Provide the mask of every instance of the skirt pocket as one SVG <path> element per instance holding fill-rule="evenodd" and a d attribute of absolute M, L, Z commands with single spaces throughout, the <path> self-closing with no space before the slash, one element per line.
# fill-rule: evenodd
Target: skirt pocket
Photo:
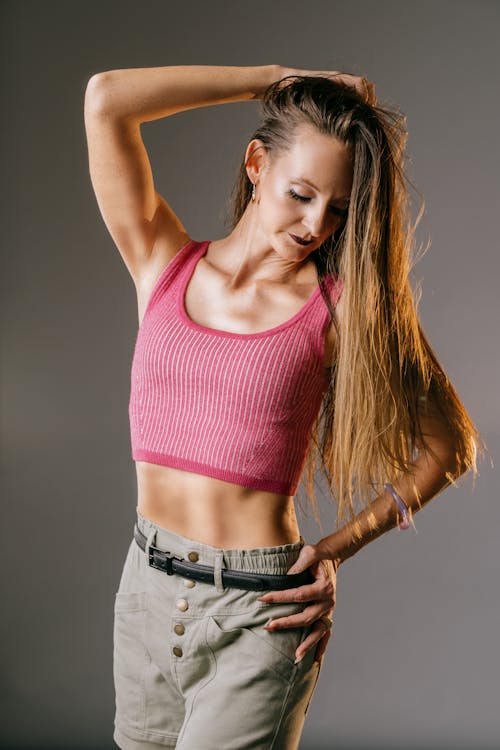
<path fill-rule="evenodd" d="M 272 631 L 265 630 L 263 626 L 271 620 L 300 612 L 303 608 L 302 604 L 279 604 L 259 607 L 251 612 L 233 614 L 223 613 L 214 613 L 209 617 L 215 630 L 214 635 L 219 641 L 219 645 L 224 647 L 230 644 L 237 649 L 237 653 L 244 663 L 260 664 L 263 669 L 271 669 L 288 683 L 294 677 L 298 665 L 295 665 L 295 651 L 304 638 L 309 626 L 302 626 L 282 628 Z"/>
<path fill-rule="evenodd" d="M 116 717 L 120 725 L 128 726 L 138 729 L 143 729 L 145 725 L 146 713 L 144 680 L 146 668 L 149 662 L 149 656 L 145 646 L 145 633 L 147 606 L 145 591 L 135 592 L 119 592 L 115 593 L 113 640 L 113 674 L 115 690 Z"/>

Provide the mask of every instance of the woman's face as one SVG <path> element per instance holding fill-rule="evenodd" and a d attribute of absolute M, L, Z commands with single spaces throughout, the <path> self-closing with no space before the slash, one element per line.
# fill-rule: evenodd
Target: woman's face
<path fill-rule="evenodd" d="M 298 127 L 294 143 L 290 150 L 270 159 L 264 148 L 257 149 L 259 168 L 248 175 L 256 185 L 257 201 L 253 210 L 258 211 L 259 228 L 271 246 L 283 257 L 297 261 L 303 260 L 342 225 L 346 218 L 352 183 L 352 164 L 348 148 L 334 137 L 322 134 L 312 127 L 306 125 Z M 304 240 L 311 240 L 310 244 L 301 245 L 292 238 L 292 234 Z M 261 141 L 252 141 L 253 144 L 261 145 Z"/>

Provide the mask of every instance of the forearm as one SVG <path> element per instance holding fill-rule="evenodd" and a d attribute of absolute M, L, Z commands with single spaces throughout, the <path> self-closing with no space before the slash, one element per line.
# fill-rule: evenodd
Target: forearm
<path fill-rule="evenodd" d="M 336 566 L 355 554 L 364 546 L 398 525 L 403 520 L 397 505 L 390 493 L 385 491 L 366 507 L 351 521 L 334 533 L 322 539 L 315 545 L 323 558 L 333 560 Z M 448 448 L 439 451 L 439 456 L 443 462 L 446 472 L 440 466 L 428 453 L 421 453 L 416 461 L 415 476 L 402 476 L 398 482 L 393 484 L 396 491 L 404 501 L 412 517 L 434 497 L 450 484 L 446 471 L 456 476 L 456 454 Z M 417 495 L 412 483 L 415 482 Z"/>
<path fill-rule="evenodd" d="M 88 82 L 86 94 L 86 103 L 92 98 L 92 106 L 99 106 L 100 110 L 121 118 L 131 118 L 139 122 L 155 120 L 183 110 L 225 103 L 249 100 L 260 98 L 266 87 L 279 77 L 280 65 L 249 66 L 240 67 L 234 66 L 182 65 L 144 68 L 116 69 L 95 74 Z"/>

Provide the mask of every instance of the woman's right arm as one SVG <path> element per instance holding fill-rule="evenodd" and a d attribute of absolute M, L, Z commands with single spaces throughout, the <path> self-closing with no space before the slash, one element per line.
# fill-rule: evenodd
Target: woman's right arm
<path fill-rule="evenodd" d="M 222 66 L 186 65 L 112 70 L 94 74 L 88 82 L 85 93 L 84 114 L 88 151 L 90 177 L 102 217 L 136 285 L 149 283 L 190 238 L 182 223 L 154 186 L 151 166 L 140 132 L 140 124 L 188 109 L 224 103 L 258 99 L 272 82 L 281 78 L 283 69 L 278 65 L 240 67 Z"/>

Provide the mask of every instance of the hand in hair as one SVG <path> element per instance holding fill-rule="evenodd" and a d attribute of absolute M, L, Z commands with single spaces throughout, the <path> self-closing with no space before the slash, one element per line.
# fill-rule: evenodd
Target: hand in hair
<path fill-rule="evenodd" d="M 364 77 L 340 72 L 341 71 L 325 71 L 298 69 L 279 66 L 279 71 L 277 80 L 290 76 L 322 76 L 334 79 L 354 88 L 365 100 L 370 106 L 375 106 L 377 103 L 374 84 Z"/>

